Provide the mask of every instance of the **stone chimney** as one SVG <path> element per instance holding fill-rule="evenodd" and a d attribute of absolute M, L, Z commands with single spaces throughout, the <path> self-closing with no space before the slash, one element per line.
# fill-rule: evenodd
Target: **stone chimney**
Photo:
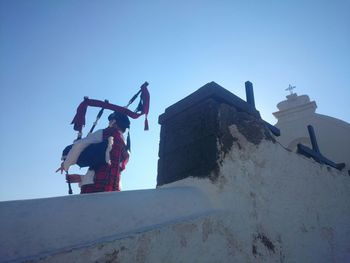
<path fill-rule="evenodd" d="M 259 112 L 254 107 L 214 82 L 210 82 L 199 89 L 187 97 L 167 108 L 164 114 L 160 115 L 159 122 L 161 126 L 157 182 L 157 186 L 159 186 L 180 180 L 188 177 L 209 178 L 213 181 L 217 180 L 220 162 L 223 158 L 230 150 L 233 144 L 237 139 L 230 134 L 229 126 L 236 125 L 238 130 L 245 136 L 247 140 L 258 145 L 263 138 L 274 140 L 261 119 Z"/>

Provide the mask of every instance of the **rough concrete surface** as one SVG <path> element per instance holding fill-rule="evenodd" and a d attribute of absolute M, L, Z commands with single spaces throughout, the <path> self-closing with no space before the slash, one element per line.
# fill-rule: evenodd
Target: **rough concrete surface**
<path fill-rule="evenodd" d="M 39 262 L 74 262 L 105 262 L 318 262 L 349 262 L 350 256 L 350 205 L 348 201 L 350 197 L 350 176 L 286 150 L 278 144 L 268 140 L 263 140 L 257 145 L 250 142 L 233 124 L 230 128 L 231 135 L 236 138 L 229 153 L 225 154 L 221 161 L 218 181 L 214 182 L 208 178 L 189 178 L 164 186 L 163 189 L 179 188 L 193 185 L 209 198 L 215 212 L 190 219 L 157 226 L 146 231 L 132 233 L 128 236 L 110 241 L 66 251 L 44 258 Z"/>

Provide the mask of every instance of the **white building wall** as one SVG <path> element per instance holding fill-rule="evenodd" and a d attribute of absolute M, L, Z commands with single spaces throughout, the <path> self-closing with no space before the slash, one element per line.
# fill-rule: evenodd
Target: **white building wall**
<path fill-rule="evenodd" d="M 294 92 L 294 94 L 287 96 L 287 100 L 283 101 L 277 105 L 279 111 L 274 113 L 274 115 L 278 120 L 275 126 L 281 130 L 281 136 L 276 138 L 282 145 L 293 151 L 296 151 L 298 142 L 311 147 L 311 144 L 307 128 L 308 124 L 314 127 L 318 145 L 322 154 L 327 158 L 336 163 L 346 163 L 345 171 L 350 169 L 350 124 L 344 121 L 328 116 L 315 113 L 317 106 L 313 100 L 312 103 L 307 95 L 298 96 Z"/>
<path fill-rule="evenodd" d="M 35 262 L 217 262 L 350 262 L 350 181 L 350 177 L 346 174 L 284 149 L 280 144 L 265 140 L 257 146 L 248 142 L 235 126 L 230 126 L 231 133 L 236 139 L 229 154 L 222 156 L 219 177 L 215 183 L 207 179 L 188 178 L 165 186 L 156 190 L 98 194 L 29 201 L 1 203 L 0 210 L 2 215 L 0 219 L 1 241 L 1 262 L 16 262 L 28 256 Z M 45 249 L 39 250 L 42 245 Z"/>

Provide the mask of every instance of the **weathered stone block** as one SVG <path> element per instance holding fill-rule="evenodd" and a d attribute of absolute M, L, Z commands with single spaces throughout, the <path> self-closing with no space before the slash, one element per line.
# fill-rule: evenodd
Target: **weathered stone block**
<path fill-rule="evenodd" d="M 220 156 L 225 155 L 232 147 L 234 140 L 228 128 L 231 124 L 236 124 L 241 133 L 247 136 L 247 140 L 256 144 L 260 142 L 264 137 L 268 136 L 272 138 L 264 125 L 259 113 L 255 108 L 215 83 L 211 82 L 201 88 L 189 96 L 166 109 L 165 113 L 159 117 L 159 122 L 162 126 L 161 128 L 159 154 L 157 184 L 158 186 L 169 183 L 189 177 L 197 177 L 201 178 L 208 177 L 215 181 L 218 173 Z"/>

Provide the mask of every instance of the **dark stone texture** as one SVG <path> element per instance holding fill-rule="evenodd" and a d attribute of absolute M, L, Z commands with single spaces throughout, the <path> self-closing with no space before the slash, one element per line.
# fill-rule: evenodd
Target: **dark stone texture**
<path fill-rule="evenodd" d="M 262 121 L 258 112 L 248 104 L 236 96 L 215 83 L 211 82 L 184 99 L 166 109 L 165 113 L 158 118 L 161 126 L 157 183 L 158 186 L 180 180 L 189 177 L 209 178 L 214 182 L 218 179 L 219 171 L 220 161 L 231 149 L 237 139 L 232 136 L 229 129 L 230 125 L 235 124 L 248 141 L 254 144 L 259 144 L 263 139 L 274 140 L 269 131 Z"/>
<path fill-rule="evenodd" d="M 230 105 L 235 105 L 236 108 L 241 111 L 244 111 L 260 119 L 260 113 L 255 109 L 254 105 L 251 105 L 237 96 L 222 87 L 214 82 L 210 82 L 200 88 L 195 92 L 171 106 L 166 109 L 164 114 L 159 116 L 159 123 L 161 124 L 168 119 L 192 106 L 197 104 L 209 98 L 212 98 L 218 101 L 226 103 Z"/>
<path fill-rule="evenodd" d="M 235 124 L 241 134 L 245 136 L 248 141 L 256 145 L 260 144 L 263 139 L 266 139 L 275 142 L 275 140 L 264 123 L 265 122 L 261 119 L 253 116 L 245 112 L 239 111 L 234 107 L 230 106 L 226 104 L 222 104 L 220 110 L 220 119 L 221 129 L 223 130 L 230 125 Z"/>
<path fill-rule="evenodd" d="M 157 185 L 161 185 L 183 179 L 190 176 L 201 177 L 207 177 L 210 172 L 218 168 L 216 161 L 218 157 L 217 144 L 217 116 L 219 104 L 210 98 L 208 100 L 188 109 L 188 111 L 178 114 L 172 119 L 163 124 L 161 128 L 158 169 Z"/>

